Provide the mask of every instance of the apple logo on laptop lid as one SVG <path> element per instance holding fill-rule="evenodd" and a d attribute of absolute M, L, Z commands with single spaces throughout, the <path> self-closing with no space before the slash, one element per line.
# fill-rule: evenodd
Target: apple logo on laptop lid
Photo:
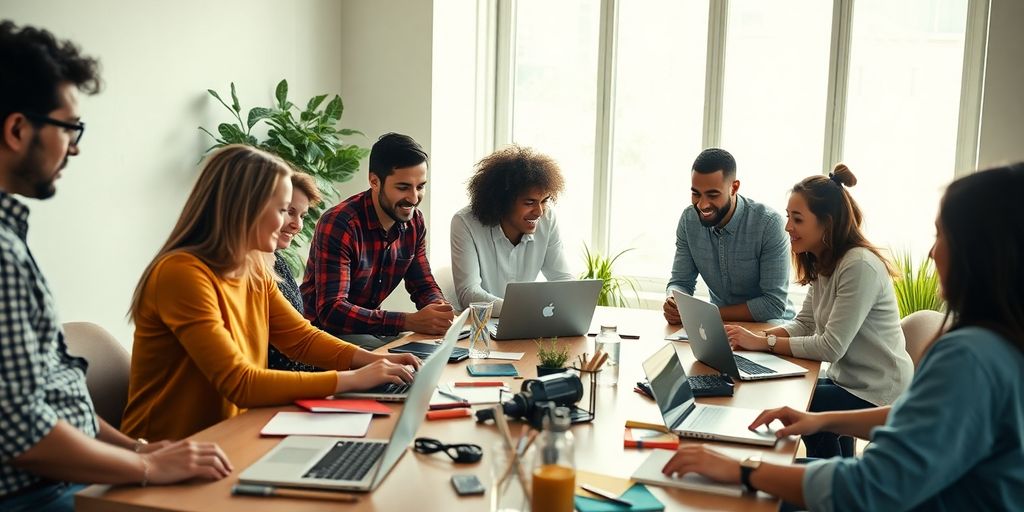
<path fill-rule="evenodd" d="M 698 332 L 700 337 L 702 341 L 707 341 L 706 331 L 705 330 L 702 324 L 700 324 L 699 327 Z"/>
<path fill-rule="evenodd" d="M 551 318 L 554 314 L 554 306 L 553 302 L 547 306 L 542 309 L 542 316 L 546 318 Z"/>

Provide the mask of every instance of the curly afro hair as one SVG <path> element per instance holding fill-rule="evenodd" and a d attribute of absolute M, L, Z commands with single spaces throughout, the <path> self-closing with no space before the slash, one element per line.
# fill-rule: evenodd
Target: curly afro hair
<path fill-rule="evenodd" d="M 516 200 L 522 195 L 533 189 L 543 190 L 554 199 L 563 191 L 565 183 L 558 164 L 549 156 L 536 152 L 530 148 L 512 145 L 497 151 L 481 160 L 477 165 L 475 173 L 468 182 L 468 189 L 470 197 L 470 207 L 473 214 L 481 223 L 487 226 L 498 225 L 503 217 L 511 210 Z"/>

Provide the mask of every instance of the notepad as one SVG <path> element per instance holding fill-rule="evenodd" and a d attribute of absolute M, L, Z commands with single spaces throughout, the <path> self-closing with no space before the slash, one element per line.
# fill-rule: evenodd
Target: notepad
<path fill-rule="evenodd" d="M 315 413 L 335 412 L 340 413 L 368 413 L 380 415 L 390 415 L 391 411 L 387 406 L 376 401 L 372 400 L 330 399 L 308 399 L 294 401 L 298 406 Z"/>
<path fill-rule="evenodd" d="M 467 371 L 471 376 L 480 377 L 512 377 L 520 375 L 514 365 L 506 363 L 502 364 L 471 364 L 467 366 Z"/>
<path fill-rule="evenodd" d="M 513 394 L 509 387 L 455 387 L 450 383 L 448 384 L 439 384 L 438 389 L 451 395 L 458 396 L 465 399 L 471 405 L 494 404 L 512 399 Z M 456 402 L 452 397 L 443 395 L 436 390 L 435 391 L 430 401 L 430 405 L 444 404 Z"/>
<path fill-rule="evenodd" d="M 663 474 L 661 470 L 669 460 L 676 452 L 672 450 L 655 449 L 634 473 L 631 477 L 637 481 L 653 485 L 700 491 L 729 496 L 741 496 L 745 493 L 739 484 L 728 484 L 720 483 L 695 473 L 688 473 L 682 476 L 670 477 Z M 724 452 L 727 450 L 718 450 Z"/>
<path fill-rule="evenodd" d="M 665 506 L 642 484 L 635 484 L 620 496 L 623 500 L 629 501 L 633 506 L 627 506 L 602 499 L 596 499 L 579 496 L 575 497 L 575 506 L 577 511 L 582 512 L 656 512 L 665 510 Z"/>
<path fill-rule="evenodd" d="M 328 414 L 322 414 L 307 412 L 278 412 L 263 428 L 259 433 L 264 436 L 279 436 L 298 435 L 352 437 L 365 437 L 373 415 L 368 413 Z"/>

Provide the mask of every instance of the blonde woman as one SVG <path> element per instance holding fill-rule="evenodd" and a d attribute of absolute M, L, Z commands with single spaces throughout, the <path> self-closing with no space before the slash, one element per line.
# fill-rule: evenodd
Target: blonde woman
<path fill-rule="evenodd" d="M 259 253 L 275 251 L 280 229 L 292 195 L 291 171 L 281 159 L 255 148 L 228 145 L 209 157 L 170 237 L 141 276 L 129 311 L 136 325 L 128 401 L 121 426 L 133 436 L 174 439 L 188 436 L 240 413 L 244 408 L 285 404 L 302 397 L 320 397 L 343 391 L 411 381 L 410 367 L 417 367 L 420 361 L 408 355 L 375 355 L 312 327 L 284 298 Z M 315 373 L 278 371 L 267 369 L 267 341 L 291 358 L 335 371 Z"/>

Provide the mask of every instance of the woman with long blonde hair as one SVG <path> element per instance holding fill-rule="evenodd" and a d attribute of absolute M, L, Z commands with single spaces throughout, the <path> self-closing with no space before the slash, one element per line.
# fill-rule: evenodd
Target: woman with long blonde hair
<path fill-rule="evenodd" d="M 412 380 L 408 366 L 418 366 L 419 360 L 409 355 L 375 355 L 312 327 L 283 297 L 260 253 L 275 251 L 280 229 L 292 196 L 291 171 L 283 160 L 252 147 L 234 145 L 222 148 L 209 157 L 168 240 L 144 272 L 135 291 L 130 312 L 136 327 L 128 399 L 121 427 L 135 437 L 182 438 L 235 415 L 245 408 L 286 404 L 298 398 L 321 397 L 340 392 Z M 336 371 L 311 373 L 268 370 L 267 365 L 268 342 L 293 359 Z"/>

